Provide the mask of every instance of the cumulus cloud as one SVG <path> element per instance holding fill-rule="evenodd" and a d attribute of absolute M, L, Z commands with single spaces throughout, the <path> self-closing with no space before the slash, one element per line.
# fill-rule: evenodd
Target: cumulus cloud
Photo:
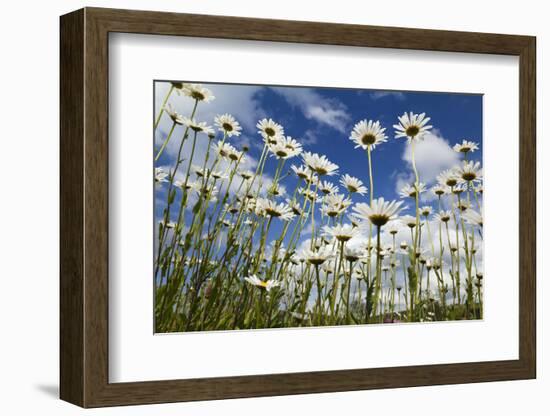
<path fill-rule="evenodd" d="M 299 109 L 306 118 L 314 121 L 322 125 L 330 127 L 343 133 L 347 131 L 349 122 L 351 118 L 345 105 L 340 101 L 333 99 L 328 99 L 312 89 L 302 88 L 298 89 L 294 88 L 289 88 L 273 87 L 272 90 L 283 97 L 293 107 Z"/>

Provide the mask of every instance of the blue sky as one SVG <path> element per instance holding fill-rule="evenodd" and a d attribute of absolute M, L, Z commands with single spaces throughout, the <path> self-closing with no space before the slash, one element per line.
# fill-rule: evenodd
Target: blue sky
<path fill-rule="evenodd" d="M 418 113 L 425 112 L 430 118 L 435 130 L 417 147 L 416 156 L 421 181 L 433 186 L 437 173 L 458 163 L 460 156 L 450 148 L 465 139 L 479 143 L 481 149 L 474 154 L 473 159 L 482 160 L 482 95 L 449 93 L 366 90 L 350 89 L 214 84 L 201 83 L 212 90 L 216 98 L 212 103 L 199 103 L 196 119 L 212 125 L 216 114 L 229 113 L 236 117 L 243 127 L 243 136 L 230 138 L 230 143 L 239 150 L 245 143 L 250 146 L 248 166 L 252 170 L 262 150 L 263 142 L 255 127 L 256 122 L 263 117 L 271 118 L 285 127 L 285 133 L 304 143 L 304 150 L 326 155 L 332 162 L 340 166 L 339 175 L 324 178 L 337 184 L 341 175 L 346 173 L 359 178 L 368 186 L 368 169 L 366 153 L 361 149 L 355 149 L 349 138 L 353 125 L 363 119 L 379 120 L 387 129 L 388 141 L 376 147 L 373 153 L 374 187 L 375 196 L 387 199 L 399 199 L 398 192 L 402 185 L 412 181 L 412 172 L 410 162 L 407 158 L 408 143 L 403 139 L 395 139 L 392 125 L 397 123 L 397 117 L 408 111 Z M 169 167 L 173 165 L 183 127 L 179 127 L 175 132 L 166 151 L 155 166 Z M 173 93 L 169 101 L 183 116 L 189 116 L 192 106 L 192 99 Z M 156 115 L 169 87 L 169 83 L 157 81 L 155 85 L 155 103 L 154 114 Z M 156 149 L 160 146 L 171 125 L 169 118 L 164 116 L 155 137 Z M 160 218 L 165 201 L 166 187 L 156 189 L 156 221 Z M 198 142 L 196 161 L 202 161 L 207 142 L 205 138 Z M 275 159 L 271 159 L 266 166 L 266 174 L 273 176 L 276 165 Z M 289 177 L 283 182 L 290 193 L 294 188 L 294 178 Z M 423 204 L 431 204 L 435 202 L 428 192 L 424 197 Z M 286 168 L 293 164 L 301 164 L 299 157 L 287 161 Z M 366 197 L 354 196 L 353 202 L 367 202 Z M 183 153 L 189 155 L 190 148 L 188 142 Z"/>

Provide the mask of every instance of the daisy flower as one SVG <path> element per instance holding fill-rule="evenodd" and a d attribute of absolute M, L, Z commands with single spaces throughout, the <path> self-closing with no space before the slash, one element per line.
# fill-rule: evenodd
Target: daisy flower
<path fill-rule="evenodd" d="M 323 228 L 325 235 L 330 236 L 336 239 L 341 242 L 346 242 L 358 234 L 358 229 L 349 224 L 343 224 L 345 225 L 326 226 Z"/>
<path fill-rule="evenodd" d="M 274 144 L 269 144 L 269 149 L 272 153 L 277 159 L 286 159 L 294 157 L 299 155 L 302 151 L 302 146 L 290 137 L 287 145 L 287 138 L 283 137 Z"/>
<path fill-rule="evenodd" d="M 355 216 L 361 219 L 370 221 L 374 225 L 380 227 L 386 224 L 391 220 L 395 219 L 396 215 L 400 212 L 402 208 L 400 208 L 402 201 L 386 201 L 381 197 L 373 201 L 371 206 L 365 203 L 358 203 L 352 208 Z"/>
<path fill-rule="evenodd" d="M 432 210 L 433 211 L 431 206 L 422 206 L 420 209 L 420 214 L 425 217 L 427 217 L 432 214 Z"/>
<path fill-rule="evenodd" d="M 412 229 L 412 228 L 416 227 L 417 223 L 416 222 L 416 217 L 409 215 L 404 215 L 406 216 L 402 216 L 400 219 L 403 225 Z"/>
<path fill-rule="evenodd" d="M 430 117 L 425 117 L 425 113 L 415 114 L 411 112 L 407 113 L 405 112 L 400 118 L 398 116 L 399 124 L 393 125 L 396 131 L 395 138 L 403 137 L 408 139 L 409 142 L 416 140 L 421 140 L 423 137 L 433 126 L 426 124 L 430 121 Z"/>
<path fill-rule="evenodd" d="M 183 84 L 183 85 L 180 91 L 186 96 L 188 96 L 198 101 L 210 102 L 214 100 L 215 96 L 213 95 L 212 91 L 198 84 Z"/>
<path fill-rule="evenodd" d="M 156 167 L 154 170 L 154 178 L 155 184 L 159 185 L 165 182 L 168 182 L 168 178 L 169 174 L 168 173 L 164 171 L 164 169 L 160 167 Z"/>
<path fill-rule="evenodd" d="M 297 202 L 293 200 L 287 199 L 286 198 L 286 202 L 291 209 L 295 216 L 301 216 L 303 215 L 303 211 L 301 205 Z"/>
<path fill-rule="evenodd" d="M 278 196 L 284 196 L 286 193 L 286 189 L 284 186 L 277 183 L 270 187 L 268 191 L 271 195 Z"/>
<path fill-rule="evenodd" d="M 325 195 L 336 194 L 339 190 L 337 186 L 330 182 L 326 181 L 320 181 L 318 187 L 319 191 Z"/>
<path fill-rule="evenodd" d="M 400 223 L 398 222 L 391 222 L 385 229 L 385 231 L 391 235 L 396 235 L 401 229 L 402 228 Z"/>
<path fill-rule="evenodd" d="M 416 184 L 410 185 L 406 185 L 401 189 L 400 194 L 401 198 L 405 198 L 409 197 L 412 198 L 416 198 L 418 190 L 418 194 L 425 192 L 426 190 L 424 183 L 420 182 L 417 189 Z"/>
<path fill-rule="evenodd" d="M 263 198 L 258 198 L 256 205 L 256 211 L 258 215 L 264 215 L 278 218 L 284 221 L 289 221 L 293 219 L 295 215 L 292 210 L 287 204 L 283 203 L 278 204 L 271 200 Z"/>
<path fill-rule="evenodd" d="M 318 249 L 319 250 L 314 250 L 306 249 L 302 254 L 306 261 L 311 264 L 317 266 L 321 265 L 326 261 L 334 257 L 334 253 L 329 247 L 325 246 Z"/>
<path fill-rule="evenodd" d="M 239 174 L 244 180 L 250 180 L 254 175 L 254 173 L 248 170 L 246 171 L 240 171 Z"/>
<path fill-rule="evenodd" d="M 433 186 L 431 190 L 433 194 L 439 197 L 440 197 L 448 193 L 448 191 L 449 191 L 447 187 L 439 184 L 437 184 Z"/>
<path fill-rule="evenodd" d="M 363 257 L 364 251 L 357 247 L 350 247 L 346 246 L 344 249 L 344 258 L 348 261 L 353 262 L 357 261 Z"/>
<path fill-rule="evenodd" d="M 183 116 L 184 124 L 187 126 L 195 132 L 197 133 L 202 132 L 208 135 L 213 134 L 214 134 L 214 132 L 213 128 L 207 125 L 206 122 L 198 122 L 193 119 L 188 118 Z"/>
<path fill-rule="evenodd" d="M 479 181 L 482 177 L 482 170 L 479 161 L 475 162 L 473 160 L 468 162 L 464 162 L 461 167 L 457 170 L 457 174 L 466 182 Z"/>
<path fill-rule="evenodd" d="M 362 148 L 365 150 L 369 147 L 373 149 L 379 144 L 387 141 L 387 137 L 384 133 L 386 129 L 381 127 L 379 121 L 367 120 L 366 119 L 356 123 L 349 138 L 352 141 L 356 144 L 355 148 Z"/>
<path fill-rule="evenodd" d="M 300 188 L 299 187 L 298 192 L 302 195 L 307 199 L 311 201 L 314 201 L 318 199 L 318 196 L 315 191 L 310 189 L 304 188 Z"/>
<path fill-rule="evenodd" d="M 302 156 L 304 162 L 307 167 L 320 176 L 326 175 L 330 176 L 336 173 L 339 167 L 335 164 L 329 161 L 326 156 L 317 154 L 318 153 L 305 152 Z"/>
<path fill-rule="evenodd" d="M 258 133 L 262 135 L 267 142 L 273 144 L 277 143 L 280 138 L 284 135 L 284 128 L 279 124 L 273 121 L 271 118 L 269 119 L 264 118 L 258 122 L 256 126 L 259 130 L 258 129 Z"/>
<path fill-rule="evenodd" d="M 335 194 L 331 195 L 328 195 L 323 199 L 324 205 L 322 208 L 322 212 L 330 217 L 335 217 L 341 214 L 351 205 L 352 201 L 343 194 Z"/>
<path fill-rule="evenodd" d="M 447 210 L 443 210 L 434 216 L 439 221 L 443 223 L 447 223 L 451 218 L 451 212 Z"/>
<path fill-rule="evenodd" d="M 252 276 L 245 277 L 244 280 L 253 285 L 257 287 L 262 288 L 268 291 L 268 292 L 272 289 L 276 287 L 280 286 L 280 282 L 271 279 L 266 281 L 263 281 L 260 279 L 255 275 L 250 275 Z"/>
<path fill-rule="evenodd" d="M 355 177 L 353 177 L 347 174 L 345 174 L 345 175 L 341 177 L 340 183 L 351 193 L 357 193 L 361 195 L 363 195 L 367 192 L 367 188 L 364 186 L 362 181 Z"/>
<path fill-rule="evenodd" d="M 291 170 L 295 173 L 298 178 L 303 179 L 309 179 L 310 177 L 310 172 L 307 168 L 307 167 L 303 165 L 299 167 L 295 165 L 291 165 Z"/>
<path fill-rule="evenodd" d="M 229 159 L 229 157 L 232 153 L 236 152 L 236 149 L 231 145 L 222 141 L 218 141 L 218 143 L 214 144 L 212 148 L 216 154 L 217 154 L 223 158 Z"/>
<path fill-rule="evenodd" d="M 179 125 L 183 125 L 185 121 L 185 118 L 176 111 L 173 106 L 169 103 L 168 105 L 164 107 L 165 112 L 167 113 L 174 123 Z"/>
<path fill-rule="evenodd" d="M 217 115 L 214 120 L 214 124 L 218 127 L 218 130 L 224 133 L 229 137 L 236 136 L 240 136 L 242 128 L 236 119 L 231 115 L 226 113 L 221 115 Z"/>
<path fill-rule="evenodd" d="M 478 144 L 474 142 L 465 140 L 463 140 L 462 143 L 458 143 L 453 146 L 453 150 L 458 153 L 463 153 L 465 154 L 479 149 Z"/>
<path fill-rule="evenodd" d="M 457 169 L 449 169 L 442 172 L 437 176 L 437 180 L 440 185 L 442 185 L 452 187 L 456 185 L 460 182 L 461 179 L 456 170 Z"/>

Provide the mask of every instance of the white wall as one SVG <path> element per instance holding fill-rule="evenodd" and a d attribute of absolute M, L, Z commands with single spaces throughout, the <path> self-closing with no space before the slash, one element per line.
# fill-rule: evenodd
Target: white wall
<path fill-rule="evenodd" d="M 390 390 L 163 405 L 88 411 L 88 414 L 118 415 L 151 414 L 205 415 L 220 414 L 314 414 L 325 415 L 344 413 L 367 414 L 374 413 L 420 415 L 549 414 L 550 363 L 545 358 L 544 346 L 550 332 L 541 330 L 549 309 L 544 310 L 543 302 L 550 300 L 549 286 L 543 283 L 543 235 L 550 233 L 549 222 L 543 222 L 542 214 L 549 204 L 543 201 L 543 182 L 549 171 L 542 166 L 550 156 L 550 146 L 543 141 L 544 102 L 550 101 L 549 66 L 543 66 L 550 55 L 550 29 L 545 2 L 532 0 L 514 1 L 470 1 L 452 2 L 403 0 L 371 3 L 348 0 L 334 2 L 279 0 L 271 2 L 236 0 L 222 2 L 213 0 L 191 1 L 180 0 L 88 1 L 53 0 L 46 2 L 17 0 L 3 3 L 0 19 L 1 83 L 0 95 L 1 135 L 0 165 L 3 191 L 0 207 L 0 300 L 2 337 L 0 344 L 0 408 L 3 414 L 78 414 L 82 410 L 57 400 L 58 370 L 58 49 L 58 16 L 83 6 L 97 6 L 320 21 L 537 35 L 538 45 L 538 86 L 539 240 L 538 259 L 539 351 L 538 380 Z"/>

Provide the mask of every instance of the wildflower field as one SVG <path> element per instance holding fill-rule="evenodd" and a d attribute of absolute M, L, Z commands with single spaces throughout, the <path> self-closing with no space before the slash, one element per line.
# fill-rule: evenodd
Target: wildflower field
<path fill-rule="evenodd" d="M 154 134 L 155 232 L 154 269 L 156 332 L 175 332 L 419 322 L 481 319 L 483 315 L 483 190 L 481 127 L 481 96 L 289 87 L 267 87 L 156 81 L 155 85 Z"/>

